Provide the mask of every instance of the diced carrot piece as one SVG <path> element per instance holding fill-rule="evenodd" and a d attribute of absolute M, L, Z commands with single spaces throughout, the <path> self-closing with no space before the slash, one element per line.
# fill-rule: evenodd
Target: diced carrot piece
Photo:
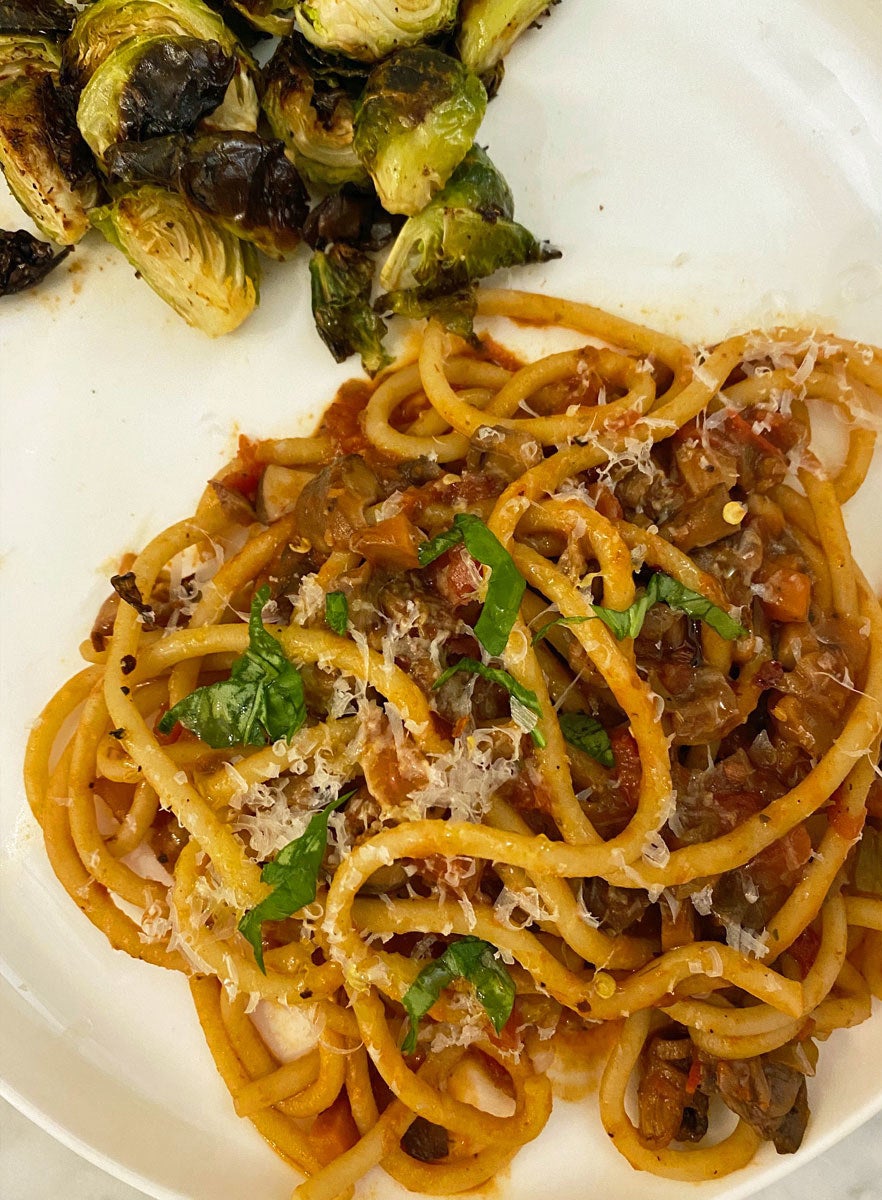
<path fill-rule="evenodd" d="M 812 585 L 810 577 L 801 572 L 781 569 L 772 573 L 763 584 L 762 604 L 767 616 L 771 619 L 784 622 L 807 622 L 810 606 Z"/>

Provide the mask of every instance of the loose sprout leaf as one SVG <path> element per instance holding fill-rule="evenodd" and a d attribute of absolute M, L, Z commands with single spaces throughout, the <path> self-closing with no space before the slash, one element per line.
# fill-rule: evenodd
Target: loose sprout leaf
<path fill-rule="evenodd" d="M 314 251 L 310 263 L 312 309 L 317 331 L 337 361 L 341 362 L 355 352 L 360 354 L 363 367 L 371 377 L 391 361 L 383 348 L 382 342 L 386 332 L 386 325 L 371 306 L 370 297 L 375 263 L 367 254 L 343 243 L 337 243 L 322 251 Z"/>
<path fill-rule="evenodd" d="M 419 1022 L 437 1001 L 442 990 L 456 979 L 463 978 L 471 983 L 498 1035 L 511 1015 L 516 992 L 514 981 L 503 963 L 496 957 L 497 949 L 490 943 L 476 937 L 465 937 L 448 946 L 442 955 L 422 968 L 414 982 L 403 996 L 402 1003 L 408 1016 L 409 1024 L 402 1046 L 403 1053 L 410 1054 L 415 1050 Z"/>
<path fill-rule="evenodd" d="M 439 688 L 456 673 L 463 671 L 478 675 L 504 688 L 513 699 L 517 701 L 530 713 L 538 719 L 542 718 L 542 710 L 536 693 L 524 687 L 509 673 L 502 669 L 492 667 L 471 658 L 463 658 L 445 670 L 433 686 L 433 690 Z M 534 743 L 541 748 L 545 745 L 545 739 L 537 728 L 530 731 Z"/>
<path fill-rule="evenodd" d="M 39 240 L 24 230 L 12 232 L 0 229 L 0 296 L 13 294 L 34 286 L 40 282 L 73 250 L 68 246 L 57 253 L 55 247 Z"/>
<path fill-rule="evenodd" d="M 563 713 L 559 719 L 560 727 L 566 741 L 584 752 L 604 766 L 611 768 L 616 766 L 609 735 L 597 719 L 586 714 L 576 713 Z"/>
<path fill-rule="evenodd" d="M 865 826 L 856 854 L 854 876 L 854 885 L 859 891 L 875 895 L 882 896 L 882 831 L 870 826 Z"/>
<path fill-rule="evenodd" d="M 567 616 L 559 615 L 540 627 L 538 631 L 532 636 L 532 645 L 535 646 L 545 637 L 553 627 L 560 625 L 581 624 L 594 618 L 583 616 Z"/>
<path fill-rule="evenodd" d="M 342 635 L 346 633 L 348 622 L 348 603 L 346 595 L 341 590 L 325 594 L 325 613 L 327 625 L 336 633 Z"/>
<path fill-rule="evenodd" d="M 736 621 L 723 609 L 701 594 L 686 587 L 665 573 L 656 572 L 651 577 L 643 595 L 626 610 L 615 610 L 592 604 L 593 611 L 610 629 L 618 640 L 637 637 L 642 629 L 649 608 L 656 602 L 661 602 L 696 619 L 701 619 L 725 639 L 733 640 L 746 635 L 748 631 Z"/>
<path fill-rule="evenodd" d="M 238 925 L 239 930 L 251 944 L 260 970 L 265 973 L 261 932 L 263 922 L 284 920 L 315 900 L 318 876 L 327 846 L 328 820 L 332 812 L 341 807 L 355 792 L 351 791 L 340 796 L 321 811 L 312 816 L 304 833 L 283 847 L 275 858 L 264 866 L 261 873 L 261 880 L 274 890 L 262 901 L 243 916 Z"/>
<path fill-rule="evenodd" d="M 461 541 L 471 556 L 491 570 L 483 607 L 475 628 L 475 633 L 479 641 L 489 654 L 497 656 L 504 652 L 511 629 L 518 615 L 520 604 L 526 585 L 511 556 L 481 519 L 467 512 L 455 515 L 453 527 L 422 545 L 418 552 L 421 565 L 427 565 L 444 552 Z"/>
<path fill-rule="evenodd" d="M 297 669 L 286 657 L 278 641 L 262 624 L 261 612 L 271 595 L 267 585 L 256 592 L 252 600 L 249 624 L 249 648 L 232 666 L 230 678 L 195 690 L 164 714 L 157 725 L 160 733 L 169 733 L 178 722 L 212 747 L 217 749 L 238 745 L 263 745 L 268 741 L 289 740 L 307 719 L 302 679 Z"/>

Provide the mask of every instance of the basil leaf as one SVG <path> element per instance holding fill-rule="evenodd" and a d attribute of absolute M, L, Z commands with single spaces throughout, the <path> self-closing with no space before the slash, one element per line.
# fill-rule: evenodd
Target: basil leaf
<path fill-rule="evenodd" d="M 859 891 L 882 896 L 882 831 L 869 826 L 865 826 L 857 849 L 854 872 L 854 886 Z"/>
<path fill-rule="evenodd" d="M 702 620 L 728 641 L 747 635 L 748 631 L 736 621 L 723 609 L 701 594 L 686 587 L 665 573 L 657 572 L 651 576 L 644 594 L 626 610 L 615 610 L 592 604 L 593 611 L 610 629 L 618 640 L 637 637 L 642 629 L 649 608 L 656 602 L 663 602 L 672 608 Z"/>
<path fill-rule="evenodd" d="M 421 565 L 427 565 L 447 550 L 462 542 L 470 555 L 491 571 L 483 607 L 475 628 L 475 636 L 489 654 L 496 656 L 503 654 L 512 627 L 517 617 L 526 583 L 508 552 L 480 518 L 466 512 L 455 515 L 453 527 L 420 546 L 417 554 Z"/>
<path fill-rule="evenodd" d="M 592 619 L 591 617 L 583 616 L 565 616 L 559 615 L 548 622 L 539 629 L 532 637 L 531 642 L 533 646 L 537 645 L 548 633 L 550 629 L 557 625 L 567 625 L 583 623 Z"/>
<path fill-rule="evenodd" d="M 256 592 L 252 599 L 249 623 L 249 648 L 234 662 L 229 679 L 196 689 L 163 715 L 156 728 L 162 733 L 170 733 L 177 721 L 214 749 L 240 745 L 261 745 L 281 739 L 289 740 L 306 721 L 306 708 L 302 680 L 297 669 L 286 657 L 279 642 L 263 625 L 261 613 L 270 596 L 269 587 L 265 585 Z"/>
<path fill-rule="evenodd" d="M 726 640 L 735 640 L 749 632 L 723 609 L 701 594 L 686 587 L 665 573 L 656 573 L 649 583 L 655 585 L 655 597 L 670 607 L 702 620 Z"/>
<path fill-rule="evenodd" d="M 559 719 L 560 727 L 566 741 L 610 769 L 616 765 L 608 733 L 597 719 L 586 714 L 576 713 L 563 713 Z"/>
<path fill-rule="evenodd" d="M 401 999 L 410 1023 L 401 1047 L 405 1054 L 415 1051 L 419 1021 L 438 999 L 442 990 L 457 978 L 464 978 L 473 984 L 478 997 L 498 1035 L 507 1022 L 512 1010 L 516 992 L 514 982 L 505 966 L 496 956 L 496 947 L 481 939 L 468 936 L 448 946 L 442 955 L 422 968 L 415 980 Z"/>
<path fill-rule="evenodd" d="M 346 632 L 348 623 L 348 601 L 346 595 L 341 590 L 325 594 L 325 617 L 327 625 L 336 633 L 343 636 Z"/>
<path fill-rule="evenodd" d="M 355 793 L 351 790 L 330 803 L 326 808 L 312 816 L 304 833 L 283 847 L 275 858 L 264 866 L 261 873 L 262 881 L 273 886 L 274 890 L 262 901 L 243 916 L 238 925 L 239 930 L 251 944 L 260 970 L 265 974 L 261 930 L 264 922 L 286 919 L 315 900 L 318 875 L 327 845 L 328 821 L 330 815 Z"/>
<path fill-rule="evenodd" d="M 425 567 L 449 550 L 463 541 L 462 531 L 455 523 L 454 526 L 420 545 L 417 552 L 420 566 Z"/>
<path fill-rule="evenodd" d="M 445 670 L 433 686 L 433 690 L 438 689 L 457 672 L 464 671 L 478 675 L 504 688 L 515 701 L 539 720 L 542 716 L 542 710 L 536 693 L 524 687 L 509 673 L 499 668 L 491 667 L 471 658 L 463 658 Z M 541 748 L 546 744 L 543 735 L 534 727 L 530 733 L 535 744 Z"/>

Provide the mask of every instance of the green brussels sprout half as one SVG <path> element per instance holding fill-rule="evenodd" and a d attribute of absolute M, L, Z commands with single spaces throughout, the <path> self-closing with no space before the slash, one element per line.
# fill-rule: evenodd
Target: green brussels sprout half
<path fill-rule="evenodd" d="M 111 52 L 93 74 L 81 95 L 77 112 L 77 122 L 84 138 L 99 161 L 112 143 L 128 140 L 140 141 L 173 133 L 192 130 L 200 119 L 217 108 L 223 101 L 236 69 L 236 61 L 217 42 L 177 35 L 132 39 Z"/>
<path fill-rule="evenodd" d="M 238 12 L 255 28 L 271 35 L 282 37 L 289 33 L 294 28 L 294 19 L 293 10 L 296 0 L 230 0 L 231 6 Z"/>
<path fill-rule="evenodd" d="M 25 68 L 30 67 L 49 72 L 57 76 L 61 63 L 61 56 L 59 48 L 47 38 L 39 35 L 25 34 L 0 34 L 0 82 L 21 73 Z"/>
<path fill-rule="evenodd" d="M 500 269 L 559 257 L 559 252 L 540 243 L 527 229 L 513 220 L 513 197 L 507 183 L 483 150 L 474 145 L 445 186 L 420 213 L 407 219 L 380 274 L 380 283 L 389 293 L 377 300 L 378 309 L 408 315 L 436 315 L 443 321 L 447 313 L 450 324 L 458 332 L 471 327 L 468 296 L 475 281 Z"/>
<path fill-rule="evenodd" d="M 41 34 L 60 39 L 70 31 L 76 12 L 71 6 L 61 0 L 0 0 L 0 33 L 33 34 Z"/>
<path fill-rule="evenodd" d="M 253 62 L 218 15 L 200 0 L 96 0 L 80 13 L 63 48 L 63 68 L 65 76 L 82 88 L 108 55 L 130 39 L 160 36 L 186 35 L 219 43 L 226 53 L 238 56 L 245 66 L 254 66 Z"/>
<path fill-rule="evenodd" d="M 455 21 L 459 0 L 296 0 L 295 16 L 298 28 L 308 40 L 323 49 L 336 51 L 354 59 L 367 62 L 379 61 L 400 47 L 414 45 L 434 35 L 450 29 Z"/>
<path fill-rule="evenodd" d="M 463 62 L 480 77 L 490 73 L 501 61 L 521 34 L 558 0 L 463 0 L 460 12 L 460 25 L 457 37 L 457 46 Z"/>
<path fill-rule="evenodd" d="M 91 214 L 92 224 L 114 245 L 120 249 L 149 286 L 189 324 L 214 337 L 233 331 L 247 318 L 258 302 L 259 268 L 255 249 L 192 210 L 181 196 L 147 184 L 122 196 Z"/>
<path fill-rule="evenodd" d="M 299 244 L 308 209 L 307 195 L 296 169 L 286 157 L 284 145 L 278 141 L 268 141 L 253 133 L 227 131 L 188 138 L 181 135 L 151 139 L 145 142 L 120 143 L 108 148 L 106 163 L 109 185 L 153 183 L 179 191 L 191 206 L 237 236 L 253 243 L 270 256 L 281 259 L 291 254 Z"/>
<path fill-rule="evenodd" d="M 449 55 L 423 45 L 399 51 L 372 70 L 356 112 L 354 142 L 355 150 L 373 180 L 383 206 L 391 213 L 413 215 L 420 212 L 445 183 L 469 150 L 483 118 L 487 102 L 486 92 L 478 77 Z"/>
<path fill-rule="evenodd" d="M 262 106 L 274 134 L 284 142 L 297 168 L 305 178 L 318 187 L 336 188 L 346 183 L 369 185 L 368 176 L 353 147 L 354 101 L 364 84 L 364 71 L 355 72 L 345 63 L 338 70 L 338 60 L 330 55 L 324 58 L 295 33 L 282 41 L 264 71 Z"/>
<path fill-rule="evenodd" d="M 360 354 L 363 367 L 371 377 L 391 361 L 381 345 L 387 326 L 372 308 L 370 301 L 375 262 L 366 253 L 344 243 L 336 243 L 324 251 L 315 251 L 310 261 L 312 308 L 317 330 L 337 362 L 341 362 L 355 352 Z"/>
<path fill-rule="evenodd" d="M 70 146 L 63 113 L 60 108 L 51 72 L 27 66 L 0 85 L 0 167 L 15 198 L 41 231 L 53 241 L 65 245 L 76 243 L 89 228 L 88 209 L 97 202 L 97 184 L 92 176 L 78 173 L 72 182 L 64 168 L 73 165 L 74 154 Z"/>

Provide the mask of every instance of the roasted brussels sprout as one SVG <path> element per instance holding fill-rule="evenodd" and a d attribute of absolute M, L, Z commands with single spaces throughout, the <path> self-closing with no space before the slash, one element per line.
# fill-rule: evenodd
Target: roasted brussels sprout
<path fill-rule="evenodd" d="M 377 302 L 381 310 L 410 315 L 426 315 L 435 311 L 444 320 L 444 309 L 455 317 L 458 332 L 462 329 L 468 294 L 474 281 L 502 268 L 559 257 L 560 253 L 538 242 L 529 231 L 513 220 L 513 199 L 507 184 L 484 151 L 474 145 L 448 182 L 421 213 L 407 219 L 380 274 L 380 283 L 389 293 Z"/>
<path fill-rule="evenodd" d="M 351 185 L 345 185 L 340 190 L 325 197 L 311 210 L 304 225 L 303 237 L 313 249 L 322 249 L 332 242 L 344 242 L 359 249 L 375 251 L 383 248 L 393 239 L 403 224 L 403 217 L 390 215 L 382 207 L 373 191 L 363 191 Z"/>
<path fill-rule="evenodd" d="M 214 337 L 233 331 L 252 312 L 258 300 L 259 266 L 254 248 L 191 209 L 181 196 L 148 184 L 123 195 L 91 214 L 92 222 L 111 243 L 119 248 L 152 289 L 191 325 Z"/>
<path fill-rule="evenodd" d="M 52 245 L 40 241 L 28 232 L 21 230 L 15 232 L 0 230 L 0 296 L 13 294 L 34 286 L 41 281 L 73 250 L 69 245 L 57 253 Z"/>
<path fill-rule="evenodd" d="M 382 203 L 389 212 L 410 215 L 420 212 L 448 179 L 471 146 L 486 109 L 486 91 L 478 78 L 453 57 L 423 45 L 399 51 L 372 70 L 356 112 L 354 146 L 359 158 L 370 173 Z"/>
<path fill-rule="evenodd" d="M 295 15 L 298 27 L 307 39 L 323 49 L 336 51 L 361 61 L 376 62 L 400 47 L 414 45 L 429 37 L 451 28 L 456 16 L 459 0 L 296 0 Z"/>
<path fill-rule="evenodd" d="M 282 41 L 264 71 L 262 105 L 274 134 L 284 141 L 298 169 L 304 177 L 317 186 L 334 188 L 349 182 L 368 185 L 368 176 L 353 148 L 354 101 L 363 86 L 365 74 L 339 62 L 336 56 L 323 56 L 295 33 Z"/>
<path fill-rule="evenodd" d="M 60 0 L 0 0 L 0 33 L 39 34 L 60 38 L 66 35 L 70 30 L 77 10 Z"/>
<path fill-rule="evenodd" d="M 247 66 L 253 66 L 253 61 L 247 56 L 220 17 L 200 0 L 96 0 L 79 15 L 63 48 L 63 74 L 79 87 L 83 87 L 94 72 L 111 52 L 133 38 L 141 40 L 148 37 L 184 35 L 217 42 L 227 54 L 239 56 Z"/>
<path fill-rule="evenodd" d="M 39 35 L 21 34 L 0 34 L 0 81 L 11 78 L 29 67 L 47 71 L 57 76 L 61 61 L 60 50 L 52 41 Z"/>
<path fill-rule="evenodd" d="M 79 136 L 60 99 L 51 72 L 27 66 L 0 84 L 0 164 L 12 193 L 41 231 L 52 240 L 62 244 L 76 243 L 89 228 L 88 208 L 97 202 L 97 185 L 83 164 L 79 151 Z"/>
<path fill-rule="evenodd" d="M 122 143 L 108 148 L 106 162 L 109 184 L 153 183 L 178 190 L 193 207 L 239 237 L 248 240 L 273 257 L 282 258 L 296 250 L 308 209 L 307 195 L 297 172 L 285 155 L 283 142 L 265 140 L 252 133 L 229 132 L 199 135 L 191 139 L 179 136 L 152 139 L 142 143 Z"/>
<path fill-rule="evenodd" d="M 282 37 L 291 31 L 294 26 L 293 8 L 296 0 L 230 0 L 232 7 L 241 14 L 255 28 L 271 35 Z"/>
<path fill-rule="evenodd" d="M 457 46 L 463 62 L 480 77 L 490 73 L 503 58 L 520 35 L 558 0 L 463 0 L 460 12 L 460 26 L 457 38 Z"/>
<path fill-rule="evenodd" d="M 76 120 L 85 139 L 99 160 L 110 144 L 125 140 L 139 141 L 194 129 L 198 121 L 221 105 L 236 69 L 236 60 L 216 42 L 178 35 L 130 40 L 114 50 L 95 71 L 81 94 Z"/>
<path fill-rule="evenodd" d="M 341 363 L 354 352 L 360 353 L 363 367 L 371 377 L 391 361 L 383 349 L 382 340 L 386 332 L 386 325 L 372 308 L 370 301 L 375 263 L 366 253 L 339 242 L 324 251 L 315 251 L 310 262 L 312 308 L 317 330 L 336 360 Z"/>

